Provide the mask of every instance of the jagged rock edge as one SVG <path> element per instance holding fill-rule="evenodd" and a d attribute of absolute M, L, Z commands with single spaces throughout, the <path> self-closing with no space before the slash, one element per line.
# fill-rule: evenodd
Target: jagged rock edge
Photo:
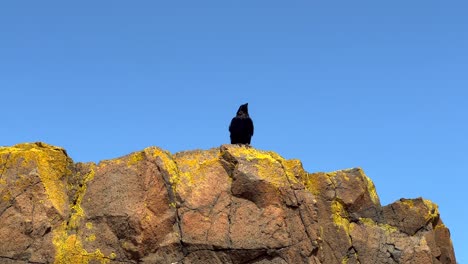
<path fill-rule="evenodd" d="M 306 234 L 311 244 L 312 249 L 309 255 L 310 258 L 319 247 L 314 245 L 316 241 L 312 238 L 312 236 L 309 232 L 308 228 L 305 223 L 304 220 L 304 213 L 302 208 L 301 210 L 302 203 L 299 202 L 296 191 L 293 187 L 293 185 L 287 174 L 288 173 L 283 163 L 280 159 L 273 157 L 281 166 L 283 170 L 286 179 L 289 184 L 289 185 L 296 200 L 297 206 L 298 204 L 297 210 L 299 211 L 299 215 Z"/>
<path fill-rule="evenodd" d="M 180 217 L 178 207 L 179 209 L 179 204 L 177 200 L 177 195 L 175 191 L 174 186 L 170 179 L 170 174 L 165 167 L 162 168 L 159 164 L 155 163 L 154 164 L 161 174 L 162 179 L 167 191 L 170 203 L 170 207 L 173 207 L 175 211 L 175 223 L 177 227 L 179 242 L 180 247 L 185 258 L 189 253 L 187 247 L 183 241 L 183 234 L 180 221 Z M 177 173 L 177 177 L 179 177 L 179 169 L 177 163 L 170 153 L 164 152 L 168 157 L 170 161 L 174 163 L 176 169 L 174 173 Z M 165 164 L 163 160 L 161 164 Z M 183 261 L 181 259 L 177 261 Z"/>
<path fill-rule="evenodd" d="M 298 209 L 298 214 L 300 218 L 306 234 L 312 248 L 308 256 L 309 257 L 313 256 L 319 248 L 319 246 L 315 246 L 317 242 L 312 238 L 304 221 L 303 209 L 301 209 L 301 205 L 298 198 L 295 190 L 291 181 L 288 176 L 288 172 L 281 159 L 279 159 L 273 155 L 268 154 L 271 158 L 280 164 L 283 172 L 286 178 L 288 185 L 292 192 L 294 196 L 297 206 L 294 210 Z M 222 146 L 220 148 L 220 154 L 219 158 L 229 177 L 233 178 L 232 173 L 236 170 L 238 162 L 235 157 L 231 155 L 226 147 Z M 267 252 L 272 249 L 280 251 L 294 246 L 303 242 L 303 240 L 296 243 L 289 245 L 277 248 L 263 249 L 251 249 L 245 250 L 259 250 L 265 253 L 255 259 L 268 258 L 273 258 L 278 257 L 285 261 L 279 254 L 272 255 Z M 231 223 L 232 207 L 231 205 L 228 220 L 229 218 L 229 241 L 232 246 L 231 235 Z M 231 249 L 230 250 L 240 250 L 238 249 Z M 232 166 L 228 166 L 231 164 Z M 232 197 L 231 200 L 232 203 Z"/>

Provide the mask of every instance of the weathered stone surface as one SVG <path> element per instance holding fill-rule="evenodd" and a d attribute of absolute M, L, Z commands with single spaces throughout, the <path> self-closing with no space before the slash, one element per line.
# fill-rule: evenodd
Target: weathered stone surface
<path fill-rule="evenodd" d="M 120 158 L 94 163 L 73 163 L 64 150 L 42 143 L 32 143 L 0 148 L 0 263 L 266 263 L 456 263 L 449 231 L 442 222 L 436 205 L 422 198 L 401 200 L 382 207 L 373 184 L 361 169 L 350 169 L 327 173 L 306 173 L 298 160 L 286 160 L 275 153 L 231 145 L 204 151 L 190 151 L 174 154 L 152 147 Z"/>
<path fill-rule="evenodd" d="M 55 256 L 54 235 L 55 230 L 61 229 L 62 223 L 66 220 L 70 210 L 67 192 L 67 178 L 70 177 L 73 163 L 62 149 L 39 143 L 37 144 L 22 144 L 7 148 L 0 148 L 0 262 L 20 263 L 28 261 L 41 263 L 52 262 Z"/>

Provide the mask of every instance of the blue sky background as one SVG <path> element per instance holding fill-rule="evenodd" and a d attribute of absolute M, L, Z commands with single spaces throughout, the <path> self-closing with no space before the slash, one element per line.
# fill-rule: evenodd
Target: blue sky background
<path fill-rule="evenodd" d="M 41 141 L 64 147 L 75 161 L 96 161 L 113 158 L 154 145 L 174 152 L 199 148 L 208 149 L 229 142 L 228 125 L 240 104 L 247 102 L 256 127 L 252 143 L 256 148 L 275 151 L 287 158 L 299 158 L 308 172 L 329 171 L 360 166 L 375 183 L 383 205 L 402 198 L 424 197 L 438 203 L 444 221 L 451 231 L 458 262 L 468 263 L 468 242 L 466 197 L 468 162 L 468 14 L 468 1 L 456 1 L 219 1 L 18 1 L 0 2 L 0 80 L 1 116 L 0 145 L 11 145 L 22 142 Z"/>

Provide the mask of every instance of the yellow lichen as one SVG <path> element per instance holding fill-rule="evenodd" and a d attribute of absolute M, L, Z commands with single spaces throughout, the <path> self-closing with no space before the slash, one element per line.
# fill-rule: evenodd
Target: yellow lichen
<path fill-rule="evenodd" d="M 343 264 L 347 264 L 349 260 L 349 258 L 350 257 L 347 256 L 343 257 L 343 258 L 341 262 Z"/>
<path fill-rule="evenodd" d="M 299 165 L 294 160 L 288 161 L 283 158 L 276 153 L 271 151 L 266 151 L 258 150 L 253 148 L 237 147 L 229 147 L 228 152 L 235 157 L 240 159 L 244 159 L 252 163 L 257 169 L 258 173 L 258 177 L 267 181 L 277 187 L 285 186 L 298 181 L 295 176 L 296 176 L 293 171 L 293 167 Z"/>
<path fill-rule="evenodd" d="M 316 195 L 316 196 L 320 194 L 320 188 L 319 186 L 320 180 L 323 176 L 323 174 L 319 173 L 307 173 L 305 177 L 302 180 L 304 185 L 306 189 L 314 195 Z"/>
<path fill-rule="evenodd" d="M 366 184 L 367 191 L 373 203 L 377 205 L 380 204 L 380 200 L 377 194 L 377 192 L 374 184 L 371 179 L 367 176 L 361 168 L 358 168 L 359 171 L 362 176 L 362 177 L 365 182 L 365 186 Z"/>
<path fill-rule="evenodd" d="M 3 195 L 2 199 L 5 201 L 9 201 L 12 197 L 10 190 L 6 190 L 5 192 L 7 192 Z"/>
<path fill-rule="evenodd" d="M 96 240 L 96 235 L 94 234 L 89 235 L 86 239 L 86 241 L 92 242 Z"/>
<path fill-rule="evenodd" d="M 100 262 L 101 264 L 105 264 L 110 262 L 109 258 L 106 258 L 102 252 L 98 248 L 92 253 L 88 253 L 83 247 L 81 241 L 77 238 L 76 234 L 67 235 L 66 225 L 62 225 L 61 229 L 53 231 L 55 232 L 53 242 L 56 247 L 55 264 L 64 264 L 73 263 L 86 264 L 92 260 Z"/>
<path fill-rule="evenodd" d="M 425 216 L 426 221 L 433 220 L 431 219 L 435 219 L 440 215 L 438 207 L 436 204 L 429 200 L 423 199 L 423 203 L 424 203 L 428 210 L 427 214 Z"/>
<path fill-rule="evenodd" d="M 323 190 L 324 189 L 320 189 L 325 185 L 330 185 L 334 186 L 336 185 L 335 178 L 337 175 L 338 171 L 332 171 L 334 172 L 322 173 L 323 172 L 315 173 L 309 173 L 304 177 L 303 182 L 304 185 L 308 191 L 315 195 L 320 195 Z"/>
<path fill-rule="evenodd" d="M 279 162 L 275 160 L 273 164 L 271 160 L 262 158 L 255 161 L 254 165 L 257 169 L 258 174 L 257 175 L 259 178 L 267 181 L 277 187 L 281 187 L 289 185 L 285 173 L 281 166 Z"/>
<path fill-rule="evenodd" d="M 357 252 L 355 252 L 350 256 L 348 255 L 344 256 L 341 262 L 343 264 L 347 264 L 349 261 L 351 256 L 353 260 L 354 259 L 355 261 L 351 262 L 353 263 L 357 263 L 355 262 L 360 263 L 356 261 L 357 260 L 358 260 L 358 256 Z"/>
<path fill-rule="evenodd" d="M 42 143 L 27 143 L 13 146 L 14 147 L 0 147 L 0 163 L 7 167 L 18 168 L 15 177 L 6 179 L 2 178 L 0 183 L 5 184 L 10 184 L 16 188 L 24 188 L 32 184 L 35 177 L 39 177 L 47 195 L 47 199 L 57 211 L 65 218 L 69 217 L 69 221 L 65 220 L 52 230 L 53 237 L 52 240 L 56 250 L 55 260 L 54 263 L 87 263 L 92 260 L 107 264 L 110 260 L 98 249 L 91 253 L 87 252 L 83 247 L 82 243 L 76 233 L 76 229 L 84 215 L 84 211 L 81 207 L 81 203 L 86 190 L 87 182 L 93 179 L 94 175 L 94 166 L 92 166 L 90 171 L 80 182 L 80 187 L 70 183 L 68 187 L 65 182 L 73 182 L 66 178 L 72 175 L 69 167 L 73 164 L 72 160 L 68 157 L 63 149 Z M 68 196 L 67 189 L 77 191 L 73 201 L 69 201 Z M 11 193 L 9 189 L 3 196 L 3 199 L 11 199 Z M 93 234 L 87 237 L 86 241 L 94 241 L 97 237 Z M 92 229 L 92 224 L 88 222 L 85 226 L 89 229 Z M 37 201 L 42 204 L 44 200 Z"/>
<path fill-rule="evenodd" d="M 15 164 L 25 168 L 31 168 L 31 174 L 37 169 L 37 173 L 41 180 L 50 201 L 54 207 L 60 214 L 64 215 L 67 211 L 68 199 L 66 192 L 66 187 L 64 181 L 64 177 L 70 174 L 69 168 L 68 168 L 72 161 L 66 156 L 63 149 L 51 146 L 44 143 L 27 143 L 23 144 L 19 144 L 12 147 L 0 147 L 0 156 L 4 157 L 8 157 L 8 163 Z M 23 179 L 17 178 L 20 182 L 28 183 L 29 178 L 27 179 Z"/>
<path fill-rule="evenodd" d="M 278 162 L 276 158 L 281 158 L 279 155 L 273 152 L 263 151 L 257 150 L 253 148 L 237 147 L 231 147 L 227 150 L 234 156 L 240 158 L 244 158 L 249 161 L 251 161 L 261 159 L 267 159 L 272 163 Z"/>
<path fill-rule="evenodd" d="M 177 160 L 177 162 L 179 169 L 179 174 L 180 180 L 186 180 L 183 182 L 189 186 L 193 185 L 195 181 L 194 177 L 197 173 L 195 172 L 203 171 L 206 167 L 210 167 L 214 163 L 218 162 L 218 157 L 216 156 L 208 158 L 204 156 L 204 153 L 200 152 L 193 152 L 192 155 L 187 155 Z M 204 173 L 198 173 L 197 176 L 201 177 L 206 176 Z M 204 178 L 199 178 L 202 180 Z"/>
<path fill-rule="evenodd" d="M 373 220 L 369 218 L 359 218 L 359 221 L 364 224 L 364 225 L 373 227 L 377 227 L 385 231 L 385 232 L 388 236 L 390 233 L 398 232 L 399 231 L 397 227 L 392 226 L 388 224 L 377 223 Z"/>
<path fill-rule="evenodd" d="M 76 200 L 72 206 L 71 204 L 71 216 L 69 222 L 69 226 L 72 230 L 78 227 L 81 220 L 84 216 L 84 211 L 81 207 L 81 204 L 87 187 L 87 183 L 93 179 L 95 175 L 95 166 L 93 163 L 90 168 L 90 170 L 84 177 L 81 184 L 81 187 L 78 188 L 76 194 Z"/>
<path fill-rule="evenodd" d="M 155 158 L 161 162 L 162 163 L 158 165 L 170 176 L 169 180 L 171 184 L 174 191 L 180 181 L 179 172 L 176 164 L 172 158 L 170 153 L 161 149 L 154 147 L 150 147 L 143 150 L 149 156 Z"/>
<path fill-rule="evenodd" d="M 347 217 L 347 213 L 345 209 L 342 204 L 339 201 L 335 200 L 331 203 L 331 205 L 333 222 L 339 227 L 342 227 L 347 234 L 351 233 L 350 232 L 350 223 Z"/>
<path fill-rule="evenodd" d="M 138 152 L 137 152 L 130 154 L 130 158 L 129 156 L 127 163 L 127 166 L 131 166 L 136 164 L 138 163 L 144 159 L 144 152 L 142 151 Z"/>
<path fill-rule="evenodd" d="M 293 159 L 289 160 L 284 160 L 281 162 L 289 179 L 291 180 L 291 183 L 296 183 L 302 180 L 306 177 L 307 173 L 304 171 L 303 166 L 301 161 L 296 159 Z"/>
<path fill-rule="evenodd" d="M 79 187 L 71 186 L 68 188 L 76 188 L 76 192 L 74 200 L 74 204 L 70 205 L 71 210 L 68 225 L 65 220 L 59 229 L 54 230 L 53 245 L 54 243 L 56 249 L 55 264 L 70 263 L 78 263 L 85 264 L 92 260 L 100 262 L 102 264 L 109 263 L 110 261 L 109 257 L 107 257 L 98 249 L 91 253 L 84 249 L 82 243 L 73 230 L 77 229 L 80 225 L 81 221 L 85 215 L 85 213 L 81 206 L 81 204 L 85 194 L 88 182 L 94 179 L 95 175 L 96 165 L 92 164 L 91 163 L 88 174 L 84 175 L 80 183 Z M 85 242 L 92 242 L 96 240 L 96 234 L 91 234 L 85 238 Z M 89 230 L 93 228 L 92 222 L 88 222 L 84 226 Z"/>
<path fill-rule="evenodd" d="M 409 208 L 413 208 L 414 206 L 414 201 L 410 199 L 401 199 L 400 202 L 405 205 L 409 207 Z"/>
<path fill-rule="evenodd" d="M 170 179 L 174 192 L 177 192 L 179 188 L 184 188 L 188 187 L 190 188 L 196 184 L 199 184 L 206 181 L 214 168 L 219 164 L 220 154 L 217 149 L 212 149 L 207 151 L 199 151 L 199 150 L 188 152 L 179 153 L 175 157 L 177 164 L 177 172 L 174 174 L 170 174 L 171 178 Z M 195 195 L 197 191 L 196 187 L 191 193 Z"/>

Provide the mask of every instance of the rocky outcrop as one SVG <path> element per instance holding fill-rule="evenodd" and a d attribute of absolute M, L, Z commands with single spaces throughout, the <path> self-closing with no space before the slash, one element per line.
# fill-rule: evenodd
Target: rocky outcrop
<path fill-rule="evenodd" d="M 74 163 L 63 149 L 42 143 L 32 143 L 0 148 L 0 263 L 185 263 L 350 263 L 456 263 L 449 232 L 442 222 L 436 204 L 424 199 L 404 199 L 382 207 L 373 184 L 360 168 L 324 173 L 306 173 L 298 160 L 285 160 L 277 154 L 234 145 L 225 145 L 211 150 L 182 152 L 173 155 L 156 147 L 151 147 L 120 158 L 95 163 Z"/>

